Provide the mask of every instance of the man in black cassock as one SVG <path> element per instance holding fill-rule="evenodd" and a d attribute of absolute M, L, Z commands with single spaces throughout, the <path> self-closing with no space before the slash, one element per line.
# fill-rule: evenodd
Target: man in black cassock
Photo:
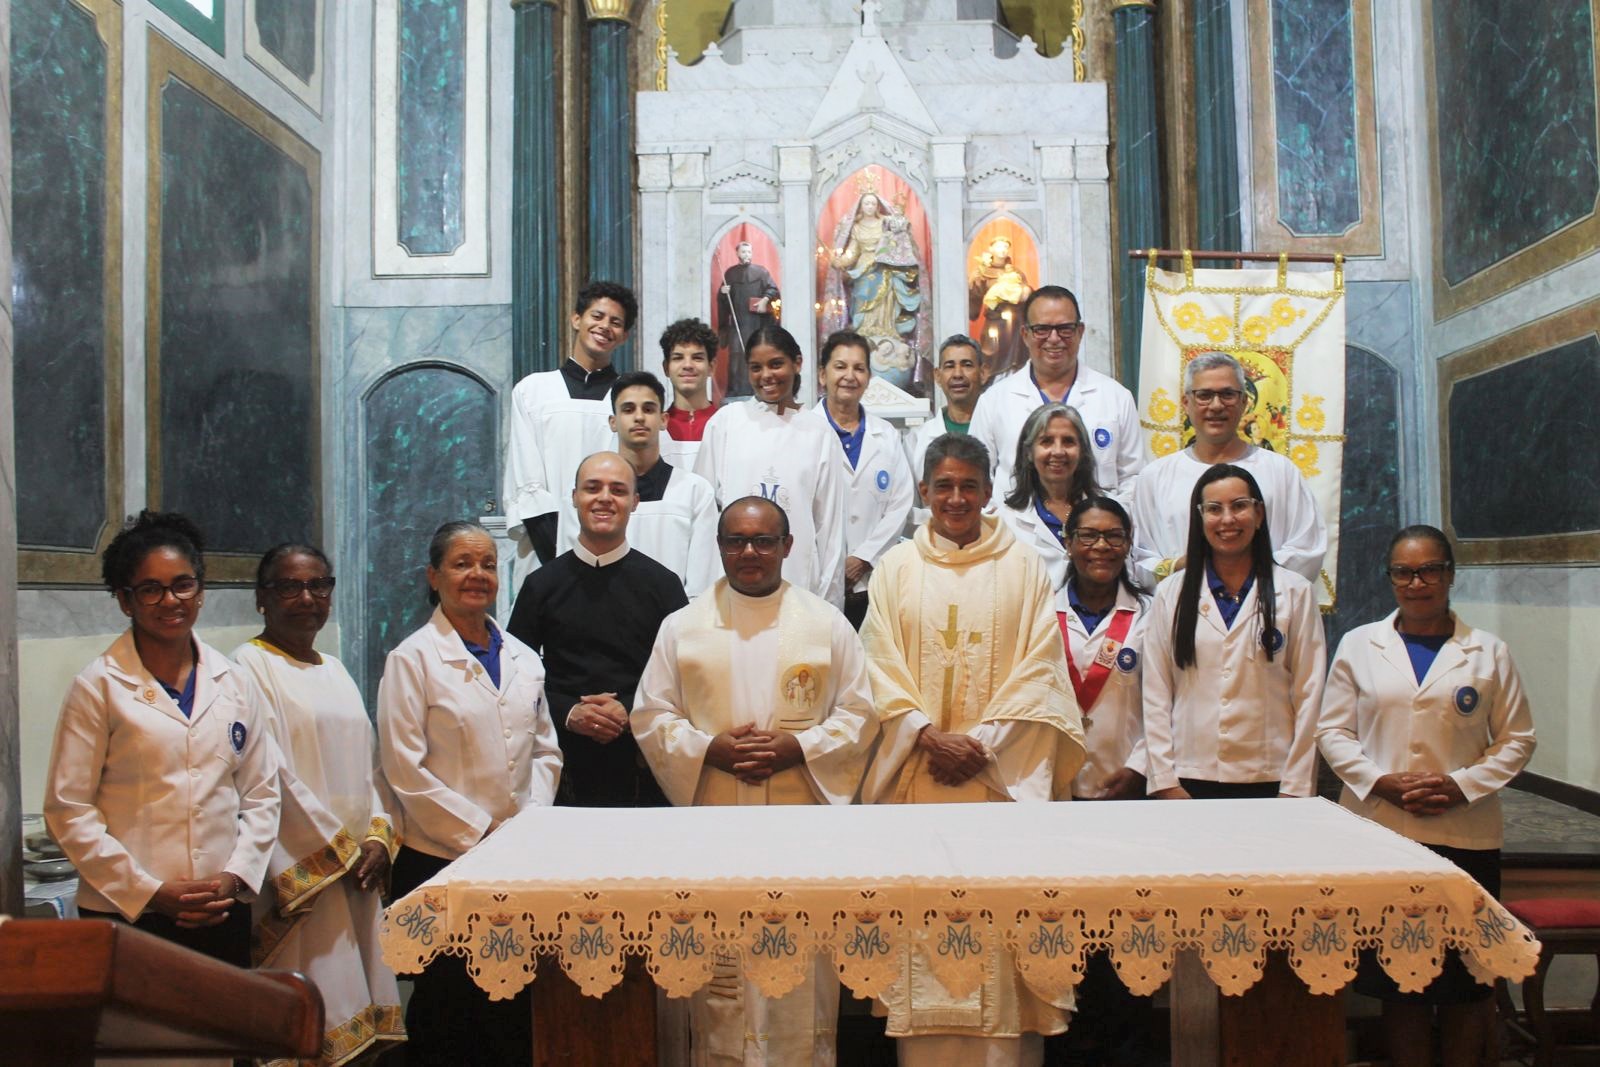
<path fill-rule="evenodd" d="M 613 807 L 664 806 L 668 803 L 641 757 L 627 724 L 635 690 L 663 619 L 687 603 L 682 580 L 656 561 L 630 548 L 626 539 L 628 520 L 639 502 L 633 469 L 621 455 L 603 451 L 587 457 L 579 466 L 572 498 L 581 530 L 575 547 L 529 575 L 518 594 L 507 630 L 541 654 L 546 671 L 545 692 L 563 753 L 564 767 L 556 803 L 574 806 Z"/>
<path fill-rule="evenodd" d="M 750 384 L 748 380 L 746 340 L 763 326 L 777 322 L 771 304 L 780 298 L 780 292 L 767 268 L 753 262 L 753 249 L 749 242 L 741 242 L 735 247 L 739 262 L 726 269 L 717 304 L 717 317 L 720 339 L 729 352 L 727 386 L 727 396 L 750 396 Z"/>

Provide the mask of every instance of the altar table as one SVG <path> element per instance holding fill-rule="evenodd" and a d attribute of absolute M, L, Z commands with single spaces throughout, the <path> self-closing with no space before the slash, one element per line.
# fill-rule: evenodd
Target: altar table
<path fill-rule="evenodd" d="M 1331 994 L 1354 978 L 1359 949 L 1370 947 L 1403 990 L 1420 990 L 1438 972 L 1445 949 L 1456 948 L 1480 980 L 1531 974 L 1539 947 L 1527 930 L 1463 872 L 1425 848 L 1322 799 L 1244 801 L 627 809 L 528 809 L 387 911 L 382 934 L 385 958 L 398 972 L 416 972 L 441 951 L 464 956 L 475 981 L 492 998 L 506 998 L 534 979 L 538 956 L 554 958 L 585 993 L 599 997 L 621 979 L 625 955 L 642 955 L 652 978 L 672 996 L 687 996 L 707 982 L 718 953 L 739 953 L 749 977 L 768 995 L 780 995 L 799 983 L 814 952 L 829 952 L 844 984 L 861 996 L 876 996 L 897 980 L 912 949 L 925 953 L 940 981 L 958 996 L 976 988 L 996 952 L 1009 952 L 1022 980 L 1045 999 L 1058 1000 L 1080 980 L 1087 954 L 1107 950 L 1122 982 L 1135 993 L 1149 994 L 1168 980 L 1178 951 L 1194 951 L 1224 995 L 1244 994 L 1279 955 L 1310 994 Z"/>

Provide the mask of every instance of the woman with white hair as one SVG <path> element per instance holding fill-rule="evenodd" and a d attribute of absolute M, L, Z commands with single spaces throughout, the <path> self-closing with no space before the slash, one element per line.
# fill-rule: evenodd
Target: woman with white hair
<path fill-rule="evenodd" d="M 1037 408 L 1024 423 L 1016 444 L 1009 491 L 998 510 L 1020 542 L 1036 549 L 1047 564 L 1053 588 L 1060 590 L 1066 580 L 1068 564 L 1066 524 L 1074 506 L 1087 497 L 1101 494 L 1096 478 L 1096 461 L 1084 420 L 1074 407 L 1061 403 L 1046 403 Z"/>

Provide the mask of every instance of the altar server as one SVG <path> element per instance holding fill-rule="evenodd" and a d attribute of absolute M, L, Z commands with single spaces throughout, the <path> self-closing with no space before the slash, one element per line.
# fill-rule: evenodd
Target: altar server
<path fill-rule="evenodd" d="M 1182 567 L 1192 514 L 1189 498 L 1197 479 L 1212 465 L 1227 462 L 1249 471 L 1260 488 L 1259 496 L 1268 514 L 1275 562 L 1317 586 L 1327 545 L 1326 526 L 1307 482 L 1293 462 L 1280 454 L 1251 444 L 1237 434 L 1245 410 L 1246 380 L 1242 365 L 1229 354 L 1214 352 L 1196 356 L 1185 366 L 1183 403 L 1196 437 L 1190 447 L 1152 461 L 1141 474 L 1133 498 L 1132 515 L 1137 533 L 1133 559 L 1136 577 L 1151 586 Z"/>
<path fill-rule="evenodd" d="M 405 1040 L 397 981 L 380 956 L 381 900 L 398 840 L 389 816 L 390 799 L 376 768 L 376 737 L 355 682 L 337 659 L 313 646 L 329 617 L 336 580 L 326 555 L 317 547 L 284 543 L 269 550 L 258 564 L 255 599 L 263 620 L 263 632 L 233 652 L 233 659 L 251 676 L 269 705 L 268 722 L 281 753 L 283 809 L 278 840 L 268 871 L 272 890 L 257 909 L 258 966 L 303 973 L 318 987 L 324 1004 L 323 1052 L 313 1063 L 326 1067 L 347 1063 L 378 1045 Z"/>
<path fill-rule="evenodd" d="M 1084 737 L 1070 683 L 1049 580 L 1039 555 L 1018 543 L 1005 523 L 983 512 L 991 491 L 989 455 L 977 438 L 945 435 L 929 445 L 921 490 L 932 516 L 911 541 L 892 548 L 874 574 L 863 635 L 882 734 L 861 793 L 869 803 L 1039 802 L 1070 799 L 1073 779 L 1084 759 Z M 885 998 L 889 1035 L 898 1038 L 900 1064 L 1038 1064 L 1045 1035 L 1065 1030 L 1072 995 L 1056 1004 L 1040 999 L 1019 978 L 1008 952 L 973 994 L 956 998 L 944 990 L 919 947 L 907 955 L 900 979 Z"/>
<path fill-rule="evenodd" d="M 586 456 L 613 446 L 608 395 L 619 374 L 612 365 L 613 353 L 623 344 L 637 319 L 637 301 L 630 289 L 610 282 L 592 282 L 579 291 L 571 321 L 573 339 L 570 354 L 558 370 L 539 372 L 524 377 L 513 389 L 510 433 L 501 503 L 508 520 L 508 534 L 517 547 L 512 579 L 518 581 L 533 569 L 559 554 L 560 513 L 580 462 Z"/>
<path fill-rule="evenodd" d="M 707 324 L 693 317 L 671 323 L 660 337 L 663 373 L 672 389 L 672 403 L 665 416 L 666 438 L 662 441 L 661 454 L 676 468 L 692 470 L 708 421 L 721 406 L 711 395 L 718 337 Z"/>
<path fill-rule="evenodd" d="M 1065 524 L 1075 505 L 1086 497 L 1101 495 L 1095 474 L 1096 467 L 1082 415 L 1069 405 L 1052 403 L 1039 406 L 1026 420 L 1014 445 L 1010 490 L 997 514 L 1009 525 L 1019 541 L 1038 552 L 1048 568 L 1053 589 L 1060 589 L 1067 578 L 1068 552 Z"/>
<path fill-rule="evenodd" d="M 989 449 L 997 492 L 1002 498 L 1011 491 L 1011 470 L 1005 465 L 1026 419 L 1040 404 L 1053 402 L 1071 405 L 1079 411 L 1089 431 L 1096 463 L 1097 481 L 1105 492 L 1127 502 L 1143 461 L 1137 409 L 1130 391 L 1113 379 L 1081 363 L 1078 355 L 1086 325 L 1082 322 L 1076 297 L 1064 287 L 1049 285 L 1035 290 L 1023 303 L 1023 340 L 1029 354 L 1029 364 L 993 381 L 976 404 L 970 432 Z"/>
<path fill-rule="evenodd" d="M 46 779 L 44 809 L 47 827 L 79 874 L 77 900 L 81 916 L 119 920 L 235 966 L 250 966 L 250 908 L 246 904 L 260 890 L 278 830 L 280 803 L 277 750 L 267 735 L 263 702 L 246 674 L 192 633 L 204 602 L 206 570 L 201 532 L 182 514 L 144 511 L 110 541 L 102 559 L 102 577 L 131 626 L 73 680 L 61 707 Z"/>
<path fill-rule="evenodd" d="M 1398 608 L 1382 620 L 1351 630 L 1338 645 L 1323 697 L 1318 742 L 1329 764 L 1344 782 L 1340 804 L 1428 847 L 1465 870 L 1491 895 L 1500 895 L 1503 824 L 1499 793 L 1526 765 L 1536 746 L 1530 707 L 1520 676 L 1503 640 L 1458 618 L 1449 608 L 1455 561 L 1449 540 L 1435 527 L 1420 525 L 1400 529 L 1391 542 L 1385 567 Z M 1404 994 L 1373 959 L 1363 959 L 1354 988 L 1381 999 L 1391 1062 L 1406 1067 L 1432 1065 L 1433 1008 L 1438 1006 L 1443 1063 L 1481 1063 L 1495 1022 L 1491 987 L 1476 982 L 1453 951 L 1440 974 L 1422 993 Z"/>
<path fill-rule="evenodd" d="M 848 508 L 844 467 L 838 462 L 836 437 L 825 418 L 796 404 L 802 358 L 798 342 L 782 327 L 767 325 L 748 338 L 748 365 L 753 395 L 750 401 L 725 405 L 708 424 L 694 470 L 711 484 L 720 507 L 746 495 L 759 495 L 781 505 L 792 527 L 793 548 L 785 563 L 786 580 L 843 608 Z"/>
<path fill-rule="evenodd" d="M 944 407 L 932 418 L 926 420 L 906 434 L 911 469 L 914 478 L 920 478 L 926 448 L 934 439 L 946 433 L 965 435 L 969 432 L 973 409 L 983 388 L 982 361 L 976 342 L 964 334 L 953 334 L 940 343 L 934 380 L 944 399 Z M 912 512 L 911 523 L 913 527 L 926 523 L 928 516 L 927 509 L 919 500 Z"/>
<path fill-rule="evenodd" d="M 435 610 L 430 619 L 389 653 L 378 693 L 377 721 L 382 768 L 398 802 L 403 844 L 393 864 L 394 898 L 414 890 L 526 806 L 552 804 L 561 772 L 561 753 L 544 697 L 544 669 L 537 655 L 514 636 L 504 634 L 489 614 L 498 590 L 497 549 L 489 533 L 475 523 L 458 521 L 441 525 L 429 543 L 427 577 Z M 439 955 L 415 979 L 406 1014 L 408 1064 L 522 1063 L 531 1062 L 531 1012 L 527 989 L 509 1001 L 490 1001 L 472 982 L 460 957 Z"/>
<path fill-rule="evenodd" d="M 711 484 L 688 469 L 669 462 L 662 453 L 662 412 L 666 389 L 650 372 L 628 372 L 619 377 L 610 395 L 613 412 L 610 423 L 616 434 L 618 449 L 635 475 L 638 500 L 626 527 L 628 544 L 673 572 L 690 597 L 704 591 L 720 573 L 715 539 L 718 514 Z M 576 542 L 581 516 L 573 514 L 573 534 L 563 541 L 569 549 Z"/>
<path fill-rule="evenodd" d="M 1156 589 L 1144 638 L 1143 705 L 1150 795 L 1166 799 L 1313 796 L 1315 787 L 1315 734 L 1326 665 L 1326 651 L 1315 591 L 1305 579 L 1273 562 L 1268 512 L 1252 474 L 1243 467 L 1220 463 L 1205 470 L 1192 488 L 1186 569 Z"/>
<path fill-rule="evenodd" d="M 671 802 L 676 805 L 849 804 L 856 794 L 876 727 L 861 642 L 838 609 L 781 577 L 794 542 L 783 510 L 766 498 L 745 496 L 723 512 L 718 534 L 725 578 L 663 623 L 641 681 L 630 723 L 640 748 Z M 831 961 L 821 953 L 799 987 L 778 998 L 766 998 L 743 976 L 737 955 L 718 952 L 710 984 L 691 999 L 693 1064 L 830 1065 L 835 1062 L 839 983 Z"/>
<path fill-rule="evenodd" d="M 833 430 L 842 454 L 848 494 L 847 557 L 845 563 L 845 615 L 858 630 L 866 612 L 869 574 L 885 551 L 899 541 L 915 495 L 914 482 L 898 431 L 888 421 L 867 411 L 860 402 L 871 377 L 869 346 L 864 336 L 849 330 L 835 332 L 823 342 L 820 383 L 823 396 L 816 408 Z"/>

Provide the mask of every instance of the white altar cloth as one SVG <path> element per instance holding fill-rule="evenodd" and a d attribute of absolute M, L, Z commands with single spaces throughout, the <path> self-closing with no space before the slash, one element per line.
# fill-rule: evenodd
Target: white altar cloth
<path fill-rule="evenodd" d="M 529 808 L 387 911 L 383 930 L 384 958 L 399 972 L 416 972 L 438 952 L 464 955 L 476 982 L 494 998 L 507 998 L 533 979 L 538 954 L 552 953 L 586 994 L 599 996 L 621 979 L 624 953 L 642 954 L 655 981 L 674 996 L 686 996 L 708 981 L 716 954 L 742 954 L 747 975 L 769 996 L 797 985 L 817 950 L 832 954 L 844 983 L 862 996 L 878 995 L 898 977 L 906 950 L 924 951 L 941 981 L 958 996 L 977 987 L 998 946 L 1010 948 L 1023 981 L 1048 1000 L 1081 979 L 1086 953 L 1108 948 L 1123 983 L 1145 994 L 1167 981 L 1177 949 L 1195 949 L 1223 993 L 1240 994 L 1259 979 L 1268 949 L 1286 950 L 1291 966 L 1313 993 L 1330 993 L 1353 979 L 1359 948 L 1377 947 L 1381 963 L 1404 990 L 1419 990 L 1438 973 L 1445 950 L 1456 947 L 1475 976 L 1517 978 L 1532 973 L 1539 949 L 1531 934 L 1460 869 L 1411 841 L 1323 800 L 609 809 Z"/>

